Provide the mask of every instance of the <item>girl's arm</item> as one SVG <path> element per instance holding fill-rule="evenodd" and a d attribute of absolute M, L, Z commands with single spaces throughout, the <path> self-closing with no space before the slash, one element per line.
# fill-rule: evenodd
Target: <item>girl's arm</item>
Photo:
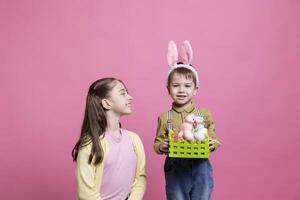
<path fill-rule="evenodd" d="M 128 200 L 142 200 L 146 189 L 146 177 L 145 166 L 146 162 L 145 158 L 145 154 L 142 142 L 139 137 L 139 136 L 134 133 L 132 133 L 130 134 L 133 140 L 134 149 L 137 156 L 137 168 L 134 182 L 132 186 L 131 191 L 128 197 Z"/>
<path fill-rule="evenodd" d="M 76 175 L 78 192 L 77 193 L 77 199 L 80 200 L 101 200 L 100 193 L 100 187 L 99 183 L 96 178 L 95 180 L 96 174 L 97 166 L 93 165 L 93 160 L 91 164 L 88 164 L 88 159 L 90 154 L 91 146 L 92 145 L 89 145 L 84 147 L 79 151 L 76 163 Z"/>

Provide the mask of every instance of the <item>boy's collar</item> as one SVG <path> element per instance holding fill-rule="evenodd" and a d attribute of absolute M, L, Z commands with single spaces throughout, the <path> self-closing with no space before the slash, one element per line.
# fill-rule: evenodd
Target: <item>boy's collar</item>
<path fill-rule="evenodd" d="M 191 113 L 195 108 L 195 106 L 193 102 L 192 101 L 186 105 L 181 107 L 177 106 L 173 103 L 172 105 L 172 109 L 177 112 L 180 113 L 186 111 L 184 112 Z"/>

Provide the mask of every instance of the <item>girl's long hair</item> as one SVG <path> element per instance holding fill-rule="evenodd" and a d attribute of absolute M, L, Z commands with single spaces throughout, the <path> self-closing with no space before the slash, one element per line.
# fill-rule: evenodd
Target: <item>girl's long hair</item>
<path fill-rule="evenodd" d="M 80 137 L 72 151 L 73 162 L 77 160 L 79 150 L 83 147 L 88 145 L 92 142 L 92 148 L 89 157 L 88 162 L 90 165 L 94 158 L 94 164 L 100 164 L 103 160 L 103 149 L 99 140 L 104 137 L 105 132 L 107 127 L 107 123 L 106 112 L 104 108 L 101 103 L 102 99 L 109 97 L 109 93 L 115 85 L 114 81 L 120 81 L 114 78 L 104 78 L 96 81 L 90 86 L 86 100 L 86 105 L 84 117 L 81 129 Z"/>

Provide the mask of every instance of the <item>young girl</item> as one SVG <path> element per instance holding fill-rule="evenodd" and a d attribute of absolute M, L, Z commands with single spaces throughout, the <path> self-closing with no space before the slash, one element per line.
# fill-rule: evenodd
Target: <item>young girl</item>
<path fill-rule="evenodd" d="M 191 114 L 203 116 L 203 120 L 209 139 L 209 148 L 211 152 L 216 150 L 219 147 L 220 143 L 215 133 L 215 126 L 210 112 L 206 109 L 196 107 L 192 100 L 197 91 L 199 84 L 198 74 L 194 67 L 191 66 L 192 54 L 192 50 L 188 41 L 185 41 L 183 46 L 181 55 L 182 63 L 178 63 L 178 54 L 176 45 L 172 40 L 169 44 L 168 57 L 168 61 L 170 68 L 167 78 L 167 88 L 169 94 L 173 100 L 172 108 L 170 111 L 162 113 L 159 117 L 157 131 L 154 143 L 154 150 L 159 154 L 164 154 L 168 155 L 168 135 L 170 131 L 174 131 L 178 133 L 180 131 L 185 118 Z M 166 157 L 164 169 L 166 184 L 166 192 L 168 200 L 209 200 L 213 189 L 213 177 L 211 164 L 208 159 L 182 158 L 176 158 Z"/>
<path fill-rule="evenodd" d="M 77 196 L 77 200 L 142 200 L 146 186 L 145 161 L 145 155 L 142 142 L 137 134 L 120 128 L 120 117 L 131 113 L 131 104 L 132 98 L 129 94 L 123 82 L 114 78 L 105 78 L 95 81 L 90 87 L 87 95 L 86 106 L 80 137 L 72 152 L 73 160 L 76 161 L 76 174 L 78 191 Z"/>

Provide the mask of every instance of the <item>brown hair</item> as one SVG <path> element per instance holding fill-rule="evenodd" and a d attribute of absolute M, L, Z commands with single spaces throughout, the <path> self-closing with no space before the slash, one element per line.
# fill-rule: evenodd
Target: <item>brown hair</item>
<path fill-rule="evenodd" d="M 117 79 L 113 78 L 104 78 L 98 80 L 91 84 L 87 95 L 86 102 L 85 112 L 83 121 L 81 129 L 81 133 L 79 139 L 73 148 L 72 153 L 73 161 L 77 160 L 79 150 L 83 147 L 88 145 L 92 142 L 92 147 L 88 162 L 90 164 L 95 157 L 94 164 L 100 164 L 103 160 L 103 149 L 99 141 L 99 139 L 103 138 L 107 127 L 107 121 L 105 108 L 101 105 L 101 100 L 108 97 L 110 92 L 116 84 L 115 82 L 120 81 L 123 85 L 123 82 Z"/>
<path fill-rule="evenodd" d="M 167 86 L 169 89 L 170 85 L 170 84 L 174 74 L 176 73 L 184 76 L 188 79 L 193 79 L 193 81 L 195 85 L 195 88 L 197 84 L 196 83 L 196 77 L 194 73 L 189 69 L 184 67 L 179 67 L 177 68 L 176 68 L 169 74 L 167 82 Z M 177 63 L 180 64 L 182 63 Z"/>

